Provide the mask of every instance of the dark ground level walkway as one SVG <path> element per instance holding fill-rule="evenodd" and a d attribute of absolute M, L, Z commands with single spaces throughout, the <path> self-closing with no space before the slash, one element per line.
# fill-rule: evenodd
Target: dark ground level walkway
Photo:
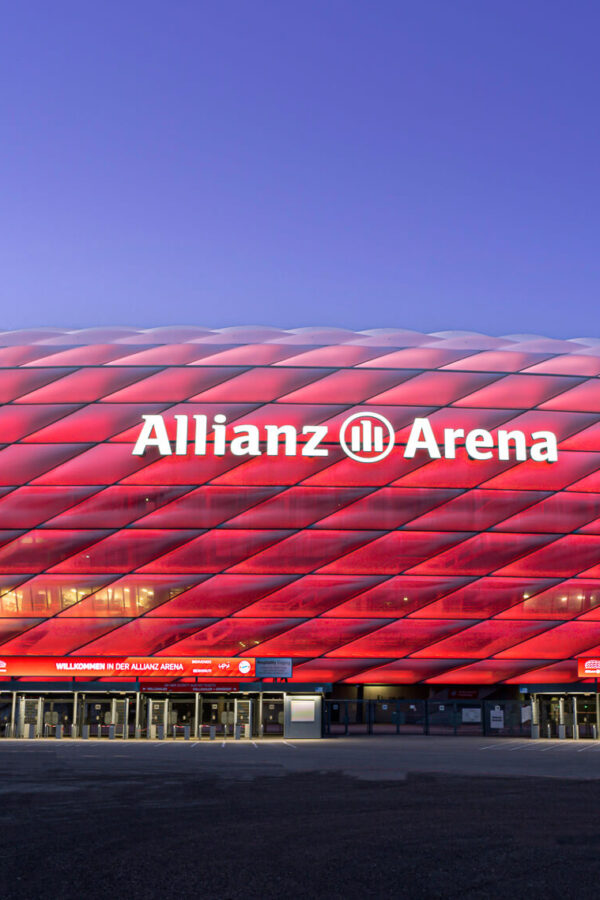
<path fill-rule="evenodd" d="M 1 742 L 0 747 L 0 894 L 6 898 L 113 898 L 186 898 L 377 897 L 436 898 L 595 897 L 600 876 L 600 745 L 591 743 L 522 742 L 424 738 L 400 742 L 393 738 L 311 743 L 228 744 L 102 743 Z"/>

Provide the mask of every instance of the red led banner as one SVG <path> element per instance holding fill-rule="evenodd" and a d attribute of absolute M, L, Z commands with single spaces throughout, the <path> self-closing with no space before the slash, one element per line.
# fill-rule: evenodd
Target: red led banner
<path fill-rule="evenodd" d="M 140 692 L 145 693 L 216 693 L 237 692 L 239 689 L 239 683 L 186 683 L 162 682 L 156 683 L 148 682 L 144 682 L 140 684 Z"/>
<path fill-rule="evenodd" d="M 582 658 L 578 659 L 578 677 L 600 677 L 600 657 L 595 657 L 593 658 Z"/>
<path fill-rule="evenodd" d="M 61 675 L 68 677 L 88 676 L 93 677 L 122 676 L 141 677 L 188 677 L 193 676 L 229 678 L 253 677 L 255 673 L 255 660 L 225 657 L 201 658 L 163 657 L 67 657 L 16 656 L 0 658 L 0 676 L 28 676 L 45 677 Z"/>

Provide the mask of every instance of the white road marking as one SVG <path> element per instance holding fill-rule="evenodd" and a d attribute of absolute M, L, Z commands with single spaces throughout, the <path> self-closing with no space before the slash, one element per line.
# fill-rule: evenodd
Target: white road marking
<path fill-rule="evenodd" d="M 290 747 L 294 749 L 296 749 L 298 748 L 294 745 L 285 740 L 283 740 L 283 742 L 285 745 Z"/>
<path fill-rule="evenodd" d="M 225 748 L 226 744 L 224 740 L 221 745 L 222 748 Z"/>
<path fill-rule="evenodd" d="M 253 741 L 251 742 L 256 749 L 258 749 L 258 744 L 255 742 Z"/>
<path fill-rule="evenodd" d="M 479 748 L 480 750 L 493 749 L 505 750 L 509 745 L 514 744 L 520 744 L 522 739 L 514 739 L 508 740 L 504 739 L 500 739 L 497 743 Z"/>

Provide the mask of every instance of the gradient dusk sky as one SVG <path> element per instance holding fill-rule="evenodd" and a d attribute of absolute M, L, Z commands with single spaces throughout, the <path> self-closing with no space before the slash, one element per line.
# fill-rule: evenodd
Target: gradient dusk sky
<path fill-rule="evenodd" d="M 280 326 L 334 325 L 357 329 L 399 327 L 427 331 L 453 330 L 600 337 L 599 203 L 600 199 L 600 2 L 540 0 L 362 0 L 240 2 L 109 0 L 100 3 L 60 0 L 3 1 L 0 43 L 0 327 L 194 324 L 214 327 L 250 323 Z"/>

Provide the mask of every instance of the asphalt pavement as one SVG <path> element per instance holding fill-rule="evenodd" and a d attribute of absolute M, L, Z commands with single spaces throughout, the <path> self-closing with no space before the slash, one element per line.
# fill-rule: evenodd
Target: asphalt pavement
<path fill-rule="evenodd" d="M 236 898 L 315 897 L 487 898 L 595 896 L 600 870 L 600 742 L 588 742 L 396 736 L 319 741 L 190 742 L 60 741 L 0 741 L 0 894 L 7 898 L 105 898 L 121 895 L 137 898 Z"/>

